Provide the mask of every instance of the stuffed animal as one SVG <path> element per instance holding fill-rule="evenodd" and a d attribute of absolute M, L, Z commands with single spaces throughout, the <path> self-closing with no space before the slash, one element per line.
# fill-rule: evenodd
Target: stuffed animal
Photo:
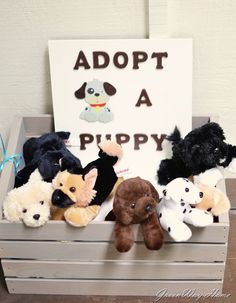
<path fill-rule="evenodd" d="M 227 196 L 220 190 L 215 187 L 211 187 L 207 185 L 201 184 L 199 184 L 197 185 L 200 191 L 203 192 L 203 197 L 200 203 L 196 204 L 196 208 L 198 209 L 207 210 L 211 212 L 214 216 L 218 216 L 230 210 L 230 202 Z"/>
<path fill-rule="evenodd" d="M 107 199 L 118 179 L 113 167 L 122 156 L 122 149 L 118 144 L 109 140 L 99 143 L 99 158 L 96 160 L 91 162 L 83 169 L 77 169 L 77 167 L 64 172 L 59 172 L 54 181 L 53 184 L 55 190 L 52 197 L 52 201 L 53 205 L 60 208 L 63 208 L 74 205 L 68 209 L 64 215 L 64 211 L 57 211 L 56 215 L 52 217 L 61 219 L 64 216 L 67 222 L 75 226 L 85 226 L 94 218 L 95 218 L 99 211 L 102 203 Z M 62 213 L 58 218 L 58 212 Z"/>
<path fill-rule="evenodd" d="M 159 200 L 159 196 L 158 193 L 150 182 L 137 177 L 124 180 L 117 188 L 114 199 L 113 206 L 113 210 L 116 220 L 114 229 L 115 245 L 119 252 L 126 252 L 130 250 L 134 242 L 134 237 L 132 228 L 132 224 L 140 224 L 141 226 L 144 242 L 147 248 L 152 250 L 156 250 L 160 249 L 163 243 L 163 233 L 157 216 L 156 207 Z M 109 213 L 106 220 L 114 216 L 110 213 Z"/>
<path fill-rule="evenodd" d="M 43 182 L 41 175 L 37 169 L 31 174 L 29 181 L 24 185 L 18 188 L 11 190 L 7 195 L 3 203 L 3 212 L 6 219 L 12 222 L 18 222 L 22 221 L 26 225 L 32 227 L 39 227 L 43 225 L 48 221 L 50 216 L 51 198 L 53 190 L 51 183 Z"/>
<path fill-rule="evenodd" d="M 93 189 L 96 181 L 97 175 L 97 169 L 93 168 L 84 176 L 77 174 L 72 174 L 67 171 L 59 172 L 52 183 L 54 188 L 59 188 L 54 191 L 52 196 L 52 200 L 58 203 L 60 198 L 60 207 L 66 207 L 64 208 L 57 208 L 54 213 L 52 219 L 55 220 L 59 220 L 64 219 L 71 225 L 79 227 L 86 226 L 89 222 L 95 218 L 98 213 L 100 209 L 100 205 L 89 205 L 92 200 L 96 195 L 96 190 Z M 72 205 L 69 208 L 68 205 Z"/>
<path fill-rule="evenodd" d="M 162 228 L 168 232 L 171 238 L 178 242 L 186 241 L 191 238 L 192 234 L 191 230 L 185 223 L 191 224 L 198 227 L 204 227 L 209 225 L 213 223 L 213 216 L 208 212 L 200 209 L 192 208 L 191 205 L 195 205 L 201 202 L 204 195 L 194 184 L 187 179 L 183 178 L 177 178 L 168 183 L 163 192 L 163 197 L 157 208 L 159 216 L 159 218 Z"/>
<path fill-rule="evenodd" d="M 41 136 L 37 138 L 31 138 L 26 141 L 23 146 L 23 155 L 25 163 L 25 167 L 17 173 L 15 180 L 15 187 L 19 187 L 28 182 L 28 180 L 32 172 L 38 169 L 44 181 L 51 182 L 58 172 L 64 170 L 72 168 L 81 168 L 82 166 L 79 159 L 77 158 L 67 149 L 64 141 L 69 139 L 70 133 L 68 132 L 57 132 L 53 133 L 48 133 Z"/>
<path fill-rule="evenodd" d="M 236 147 L 226 143 L 224 133 L 221 127 L 216 123 L 212 122 L 195 129 L 188 134 L 187 134 L 183 140 L 177 127 L 174 131 L 167 139 L 172 142 L 172 147 L 173 155 L 171 159 L 165 159 L 161 161 L 160 166 L 157 172 L 158 182 L 161 185 L 165 185 L 177 177 L 188 177 L 192 175 L 195 176 L 208 171 L 207 178 L 206 176 L 202 182 L 200 177 L 199 182 L 215 185 L 216 181 L 223 175 L 217 170 L 217 167 L 226 168 L 232 171 L 236 172 Z M 215 180 L 211 180 L 212 177 Z M 214 169 L 211 171 L 207 170 Z"/>

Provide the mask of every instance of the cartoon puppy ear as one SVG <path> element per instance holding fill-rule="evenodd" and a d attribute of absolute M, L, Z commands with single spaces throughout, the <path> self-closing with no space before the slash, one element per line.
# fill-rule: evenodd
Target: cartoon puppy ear
<path fill-rule="evenodd" d="M 87 84 L 87 82 L 84 82 L 82 86 L 76 91 L 75 90 L 75 94 L 74 92 L 76 98 L 80 99 L 84 99 L 85 97 L 85 88 Z"/>
<path fill-rule="evenodd" d="M 97 177 L 98 172 L 97 169 L 98 168 L 94 168 L 90 170 L 84 177 L 85 183 L 91 187 L 92 188 L 94 187 Z"/>
<path fill-rule="evenodd" d="M 104 82 L 103 84 L 105 92 L 110 96 L 113 96 L 116 92 L 116 88 L 114 86 L 107 82 Z"/>

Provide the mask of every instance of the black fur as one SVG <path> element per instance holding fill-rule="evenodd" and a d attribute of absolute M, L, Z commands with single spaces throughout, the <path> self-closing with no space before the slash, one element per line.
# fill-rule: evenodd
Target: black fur
<path fill-rule="evenodd" d="M 172 159 L 166 159 L 161 161 L 159 169 L 157 173 L 159 185 L 165 185 L 177 177 L 188 177 L 191 175 L 197 175 L 217 166 L 227 167 L 229 165 L 233 158 L 236 158 L 236 146 L 233 146 L 224 142 L 225 138 L 223 130 L 217 123 L 211 122 L 193 130 L 182 139 L 177 126 L 174 131 L 167 139 L 172 142 L 172 148 L 173 154 Z"/>
<path fill-rule="evenodd" d="M 64 140 L 69 139 L 70 133 L 68 132 L 55 132 L 49 133 L 43 135 L 38 138 L 31 138 L 26 141 L 23 147 L 23 155 L 25 163 L 25 167 L 17 173 L 15 180 L 15 187 L 19 187 L 28 182 L 28 180 L 32 172 L 37 168 L 38 168 L 41 175 L 44 181 L 51 182 L 52 180 L 60 170 L 68 169 L 68 170 L 77 168 L 78 169 L 82 168 L 80 160 L 71 153 L 66 147 Z"/>

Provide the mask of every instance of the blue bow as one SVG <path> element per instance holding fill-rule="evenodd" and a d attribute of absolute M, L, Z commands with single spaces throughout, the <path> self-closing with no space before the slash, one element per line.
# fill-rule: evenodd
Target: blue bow
<path fill-rule="evenodd" d="M 17 170 L 22 160 L 22 155 L 20 154 L 14 154 L 7 157 L 6 151 L 3 140 L 1 134 L 0 136 L 0 150 L 2 150 L 3 154 L 3 159 L 1 163 L 0 164 L 0 173 L 1 173 L 3 169 L 7 162 L 12 162 L 14 166 L 15 173 L 17 173 Z"/>

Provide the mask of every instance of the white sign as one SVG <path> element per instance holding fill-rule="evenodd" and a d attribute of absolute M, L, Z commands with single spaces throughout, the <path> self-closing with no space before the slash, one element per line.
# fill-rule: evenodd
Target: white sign
<path fill-rule="evenodd" d="M 97 158 L 97 143 L 106 137 L 121 143 L 124 151 L 124 158 L 120 163 L 117 170 L 127 172 L 127 176 L 138 176 L 148 179 L 155 184 L 156 170 L 161 159 L 166 157 L 165 142 L 165 134 L 170 134 L 177 125 L 183 136 L 191 130 L 192 110 L 192 39 L 142 39 L 140 40 L 67 40 L 49 41 L 49 47 L 55 129 L 70 131 L 72 150 L 81 160 L 84 165 Z"/>

